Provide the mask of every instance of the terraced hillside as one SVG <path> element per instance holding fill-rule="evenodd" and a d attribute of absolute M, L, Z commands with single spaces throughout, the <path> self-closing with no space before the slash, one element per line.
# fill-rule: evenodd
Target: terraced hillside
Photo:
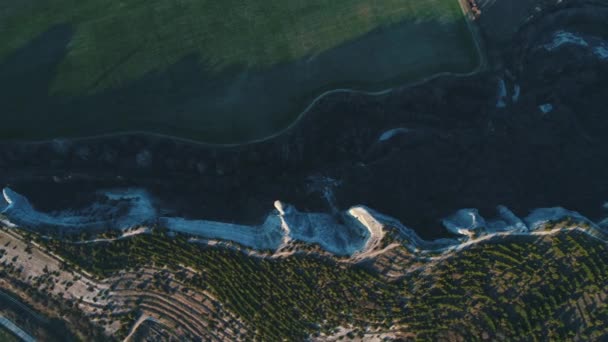
<path fill-rule="evenodd" d="M 412 254 L 393 236 L 389 248 L 372 258 L 356 263 L 311 252 L 300 252 L 287 257 L 271 258 L 253 257 L 231 249 L 193 244 L 181 237 L 169 238 L 160 232 L 107 243 L 81 243 L 33 238 L 61 258 L 68 269 L 77 274 L 85 271 L 94 273 L 94 287 L 106 288 L 93 297 L 106 305 L 95 305 L 95 300 L 79 300 L 77 306 L 93 322 L 117 337 L 163 336 L 167 338 L 196 337 L 213 340 L 301 340 L 308 337 L 323 340 L 343 338 L 412 338 L 428 340 L 445 339 L 508 339 L 519 336 L 565 340 L 599 340 L 608 337 L 608 294 L 604 285 L 608 279 L 608 247 L 606 243 L 577 230 L 531 237 L 499 237 L 442 258 Z M 1 258 L 5 283 L 13 284 L 19 281 L 19 259 L 11 261 L 11 249 Z M 3 242 L 15 233 L 2 232 Z"/>
<path fill-rule="evenodd" d="M 0 130 L 0 139 L 37 139 L 80 136 L 138 130 L 150 131 L 211 142 L 236 142 L 265 137 L 285 127 L 317 96 L 324 91 L 341 87 L 375 90 L 400 82 L 415 80 L 442 71 L 471 71 L 477 63 L 477 54 L 457 0 L 406 1 L 384 0 L 371 2 L 360 0 L 323 1 L 279 0 L 180 1 L 164 0 L 144 1 L 70 0 L 21 1 L 11 0 L 0 3 L 0 98 L 3 126 Z"/>

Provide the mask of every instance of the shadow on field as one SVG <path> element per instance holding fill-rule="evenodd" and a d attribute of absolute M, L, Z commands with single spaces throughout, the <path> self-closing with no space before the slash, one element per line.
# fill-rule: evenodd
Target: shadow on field
<path fill-rule="evenodd" d="M 55 76 L 57 68 L 67 53 L 67 47 L 73 34 L 72 28 L 68 25 L 59 25 L 51 28 L 34 39 L 25 46 L 16 51 L 0 62 L 0 115 L 4 124 L 0 130 L 2 136 L 19 139 L 28 133 L 10 128 L 17 127 L 33 127 L 43 123 L 39 121 L 28 121 L 33 113 L 42 113 L 51 109 L 51 99 L 47 93 L 51 83 Z M 38 118 L 44 121 L 44 115 L 37 115 Z"/>
<path fill-rule="evenodd" d="M 121 64 L 135 55 L 134 50 L 121 52 L 124 58 L 100 75 L 96 83 L 116 79 L 117 86 L 72 97 L 50 94 L 60 64 L 64 62 L 73 30 L 67 25 L 55 27 L 36 38 L 2 63 L 0 67 L 0 112 L 12 118 L 0 130 L 0 139 L 28 140 L 94 135 L 125 131 L 148 131 L 219 143 L 248 141 L 272 135 L 289 125 L 314 98 L 329 89 L 348 88 L 379 90 L 409 80 L 416 80 L 440 71 L 468 71 L 475 67 L 475 55 L 466 26 L 451 22 L 440 24 L 434 21 L 409 21 L 372 31 L 359 38 L 319 54 L 264 68 L 251 68 L 235 65 L 218 73 L 207 66 L 199 54 L 193 52 L 165 68 L 151 71 L 138 79 L 122 82 Z"/>

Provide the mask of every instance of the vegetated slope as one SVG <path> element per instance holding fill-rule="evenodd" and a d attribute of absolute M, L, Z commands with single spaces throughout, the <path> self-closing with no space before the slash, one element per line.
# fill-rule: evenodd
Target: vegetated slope
<path fill-rule="evenodd" d="M 236 251 L 192 245 L 181 238 L 169 239 L 159 235 L 137 237 L 108 244 L 75 245 L 67 242 L 48 241 L 52 250 L 63 255 L 73 263 L 103 276 L 120 269 L 141 266 L 152 263 L 172 269 L 187 265 L 201 271 L 200 276 L 188 280 L 192 289 L 201 288 L 215 293 L 228 310 L 235 312 L 250 329 L 239 338 L 299 340 L 310 334 L 322 337 L 336 333 L 336 327 L 346 327 L 341 333 L 370 337 L 375 334 L 388 333 L 393 337 L 414 337 L 426 339 L 449 338 L 514 338 L 518 336 L 550 337 L 557 339 L 596 339 L 608 336 L 608 304 L 605 284 L 608 279 L 608 248 L 606 244 L 581 233 L 566 232 L 538 238 L 502 238 L 464 250 L 434 264 L 414 257 L 401 247 L 389 251 L 383 256 L 406 269 L 399 277 L 388 277 L 384 268 L 377 262 L 359 264 L 337 263 L 331 258 L 300 255 L 274 260 L 249 257 Z"/>
<path fill-rule="evenodd" d="M 93 135 L 126 131 L 150 131 L 211 142 L 240 142 L 267 137 L 290 124 L 315 97 L 327 90 L 343 87 L 362 89 L 376 89 L 443 71 L 470 71 L 476 64 L 476 52 L 457 0 L 407 1 L 388 0 L 376 1 L 229 1 L 123 1 L 93 0 L 11 1 L 0 3 L 0 85 L 2 108 L 4 126 L 0 133 L 0 139 L 42 139 Z M 40 122 L 35 128 L 30 122 Z"/>

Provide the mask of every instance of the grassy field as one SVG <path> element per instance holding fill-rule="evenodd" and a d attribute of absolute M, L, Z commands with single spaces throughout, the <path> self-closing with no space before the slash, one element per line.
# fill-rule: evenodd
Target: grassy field
<path fill-rule="evenodd" d="M 352 87 L 372 90 L 415 79 L 440 71 L 470 71 L 477 63 L 476 53 L 457 0 L 333 0 L 227 0 L 223 1 L 193 0 L 7 0 L 0 3 L 0 84 L 5 102 L 0 114 L 9 118 L 0 131 L 0 137 L 6 139 L 39 139 L 60 136 L 79 136 L 129 130 L 146 130 L 212 142 L 236 142 L 264 137 L 288 125 L 314 97 L 326 90 L 338 87 Z M 33 120 L 41 123 L 44 129 L 31 127 Z"/>
<path fill-rule="evenodd" d="M 0 341 L 7 342 L 19 342 L 20 340 L 4 327 L 0 327 Z"/>

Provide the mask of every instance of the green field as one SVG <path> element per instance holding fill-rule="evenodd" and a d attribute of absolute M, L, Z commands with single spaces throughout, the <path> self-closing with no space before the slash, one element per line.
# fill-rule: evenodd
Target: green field
<path fill-rule="evenodd" d="M 4 124 L 0 129 L 1 139 L 42 139 L 63 136 L 81 136 L 125 131 L 144 130 L 212 142 L 238 142 L 266 137 L 289 125 L 313 98 L 327 90 L 341 87 L 376 90 L 443 71 L 470 72 L 477 64 L 476 52 L 457 0 L 228 0 L 220 1 L 198 0 L 7 0 L 0 2 L 0 111 Z"/>

